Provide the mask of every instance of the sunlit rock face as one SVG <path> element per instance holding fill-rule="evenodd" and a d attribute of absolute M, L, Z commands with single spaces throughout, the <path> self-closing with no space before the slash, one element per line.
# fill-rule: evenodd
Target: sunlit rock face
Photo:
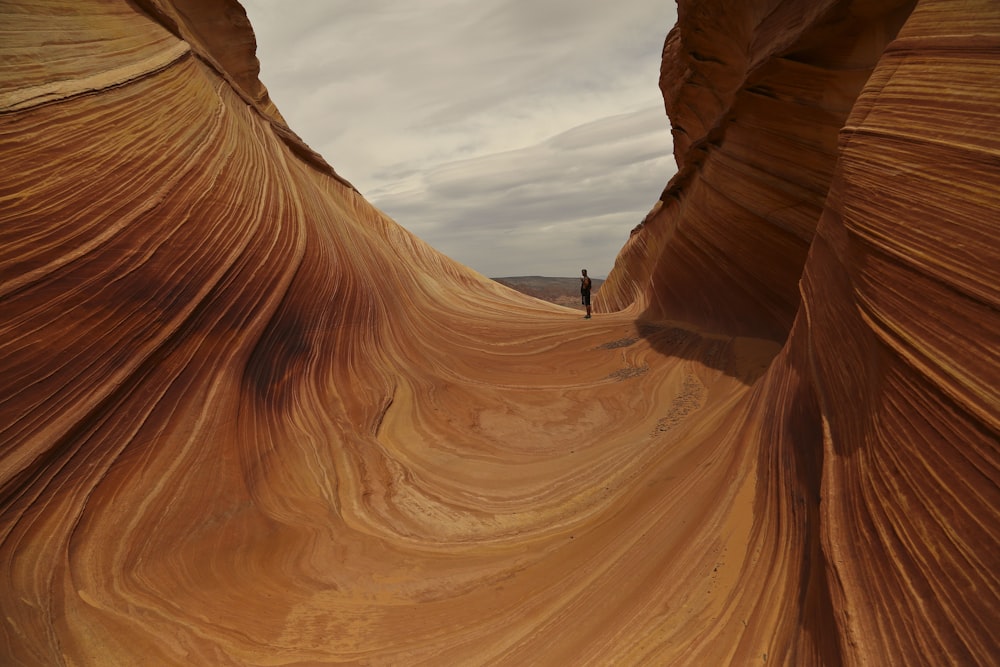
<path fill-rule="evenodd" d="M 593 318 L 517 294 L 448 260 L 381 214 L 289 129 L 258 80 L 252 31 L 239 4 L 222 0 L 38 1 L 0 5 L 0 487 L 0 664 L 272 665 L 279 664 L 461 665 L 992 664 L 1000 657 L 998 414 L 1000 143 L 1000 8 L 993 2 L 680 2 L 680 23 L 666 39 L 661 82 L 681 170 L 619 257 Z"/>
<path fill-rule="evenodd" d="M 601 295 L 608 307 L 621 307 L 638 300 L 649 317 L 679 317 L 714 330 L 745 333 L 784 341 L 801 301 L 798 284 L 838 159 L 840 133 L 863 86 L 914 5 L 914 1 L 844 2 L 810 0 L 799 2 L 757 2 L 738 11 L 704 2 L 680 2 L 678 24 L 666 38 L 660 84 L 670 118 L 679 172 L 665 190 L 661 202 L 623 251 L 612 285 Z"/>
<path fill-rule="evenodd" d="M 999 97 L 992 72 L 1000 59 L 1000 5 L 988 2 L 758 3 L 739 12 L 702 2 L 680 2 L 680 22 L 666 40 L 661 83 L 673 130 L 679 173 L 623 250 L 600 296 L 604 309 L 628 306 L 643 319 L 677 318 L 711 331 L 788 341 L 752 394 L 760 460 L 753 531 L 766 561 L 787 565 L 788 572 L 765 574 L 759 598 L 789 634 L 768 653 L 784 664 L 990 664 L 1000 657 L 994 626 L 1000 618 L 998 598 L 998 379 L 1000 253 L 996 239 L 1000 217 Z M 767 631 L 750 627 L 750 643 Z"/>

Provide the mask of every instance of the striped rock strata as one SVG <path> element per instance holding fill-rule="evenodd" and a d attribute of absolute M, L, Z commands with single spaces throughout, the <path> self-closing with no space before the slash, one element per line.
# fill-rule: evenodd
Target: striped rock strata
<path fill-rule="evenodd" d="M 0 663 L 33 665 L 892 664 L 991 664 L 1000 654 L 995 628 L 1000 617 L 998 528 L 998 258 L 1000 12 L 993 2 L 753 2 L 734 7 L 684 1 L 666 44 L 662 82 L 680 173 L 621 254 L 599 297 L 599 316 L 582 327 L 578 312 L 523 297 L 445 258 L 376 210 L 288 128 L 257 78 L 252 31 L 240 6 L 229 0 L 33 0 L 0 4 L 0 441 Z"/>

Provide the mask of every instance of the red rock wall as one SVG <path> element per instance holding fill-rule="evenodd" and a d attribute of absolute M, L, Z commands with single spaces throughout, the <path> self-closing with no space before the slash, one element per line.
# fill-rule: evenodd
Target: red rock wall
<path fill-rule="evenodd" d="M 784 340 L 799 305 L 798 281 L 828 192 L 838 153 L 838 135 L 863 85 L 914 4 L 911 0 L 895 2 L 761 2 L 736 10 L 699 2 L 680 2 L 679 21 L 666 40 L 660 84 L 671 121 L 678 172 L 639 233 L 629 240 L 601 297 L 600 307 L 614 310 L 635 302 L 650 318 L 669 317 L 693 322 L 710 329 Z"/>
<path fill-rule="evenodd" d="M 807 341 L 793 343 L 809 347 L 824 419 L 823 540 L 831 565 L 831 578 L 839 624 L 854 655 L 875 662 L 949 662 L 972 665 L 998 656 L 992 619 L 996 619 L 997 523 L 998 406 L 1000 253 L 995 235 L 1000 217 L 1000 164 L 997 159 L 1000 96 L 989 73 L 1000 55 L 1000 8 L 995 4 L 920 3 L 884 56 L 840 132 L 840 157 L 803 280 L 803 310 L 811 324 Z"/>
<path fill-rule="evenodd" d="M 629 306 L 643 318 L 686 320 L 710 330 L 768 336 L 788 343 L 754 391 L 761 451 L 755 535 L 768 561 L 790 568 L 784 576 L 768 571 L 759 591 L 762 599 L 800 572 L 798 600 L 774 593 L 771 604 L 784 606 L 788 633 L 770 646 L 769 658 L 787 664 L 990 664 L 1000 655 L 992 627 L 998 617 L 997 483 L 1000 357 L 997 222 L 1000 218 L 1000 165 L 995 158 L 1000 102 L 993 75 L 1000 55 L 1000 8 L 994 3 L 792 3 L 735 11 L 681 2 L 679 24 L 666 40 L 661 87 L 672 119 L 679 172 L 641 228 L 632 234 L 600 296 L 603 309 Z M 748 665 L 759 648 L 743 653 Z"/>
<path fill-rule="evenodd" d="M 235 2 L 39 0 L 0 4 L 0 550 L 0 664 L 285 664 L 786 664 L 992 664 L 998 656 L 998 336 L 997 251 L 1000 12 L 993 2 L 744 3 L 738 7 L 684 1 L 666 44 L 661 86 L 673 124 L 679 175 L 624 249 L 600 294 L 600 314 L 583 324 L 578 312 L 531 300 L 449 261 L 382 215 L 288 128 L 257 78 L 252 32 Z"/>

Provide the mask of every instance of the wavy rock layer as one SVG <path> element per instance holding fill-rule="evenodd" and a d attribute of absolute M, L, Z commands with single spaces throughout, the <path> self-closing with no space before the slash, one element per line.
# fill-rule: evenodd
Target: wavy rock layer
<path fill-rule="evenodd" d="M 900 2 L 774 3 L 735 14 L 704 3 L 680 3 L 680 22 L 666 40 L 661 85 L 673 125 L 678 174 L 623 250 L 600 296 L 604 310 L 632 304 L 646 318 L 678 317 L 715 331 L 758 335 L 788 343 L 753 392 L 759 467 L 752 542 L 779 567 L 763 574 L 758 592 L 789 638 L 773 644 L 769 656 L 787 664 L 993 664 L 1000 656 L 994 630 L 1000 615 L 998 599 L 998 433 L 1000 425 L 999 253 L 995 238 L 1000 211 L 998 145 L 1000 97 L 990 75 L 1000 59 L 1000 8 L 994 3 Z M 753 637 L 773 630 L 750 626 Z M 753 651 L 740 652 L 749 665 Z"/>
<path fill-rule="evenodd" d="M 679 27 L 667 39 L 662 82 L 681 172 L 621 255 L 601 294 L 605 314 L 583 324 L 577 312 L 525 298 L 448 260 L 377 212 L 288 128 L 258 80 L 252 31 L 235 1 L 35 2 L 0 4 L 0 140 L 8 165 L 0 182 L 0 557 L 0 659 L 5 664 L 566 664 L 990 664 L 1000 653 L 993 629 L 1000 618 L 998 543 L 997 251 L 1000 13 L 991 2 L 746 3 L 738 9 L 681 2 Z"/>

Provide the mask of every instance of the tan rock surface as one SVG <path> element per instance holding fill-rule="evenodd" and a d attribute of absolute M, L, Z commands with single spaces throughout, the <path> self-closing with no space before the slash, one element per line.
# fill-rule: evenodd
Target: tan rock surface
<path fill-rule="evenodd" d="M 829 2 L 679 3 L 680 24 L 667 39 L 661 84 L 673 124 L 680 173 L 623 250 L 600 294 L 596 319 L 521 295 L 444 258 L 373 208 L 288 128 L 257 79 L 251 27 L 236 2 L 35 0 L 0 4 L 0 387 L 0 660 L 3 664 L 284 665 L 300 664 L 459 665 L 993 664 L 999 659 L 998 278 L 1000 8 L 993 2 Z"/>

